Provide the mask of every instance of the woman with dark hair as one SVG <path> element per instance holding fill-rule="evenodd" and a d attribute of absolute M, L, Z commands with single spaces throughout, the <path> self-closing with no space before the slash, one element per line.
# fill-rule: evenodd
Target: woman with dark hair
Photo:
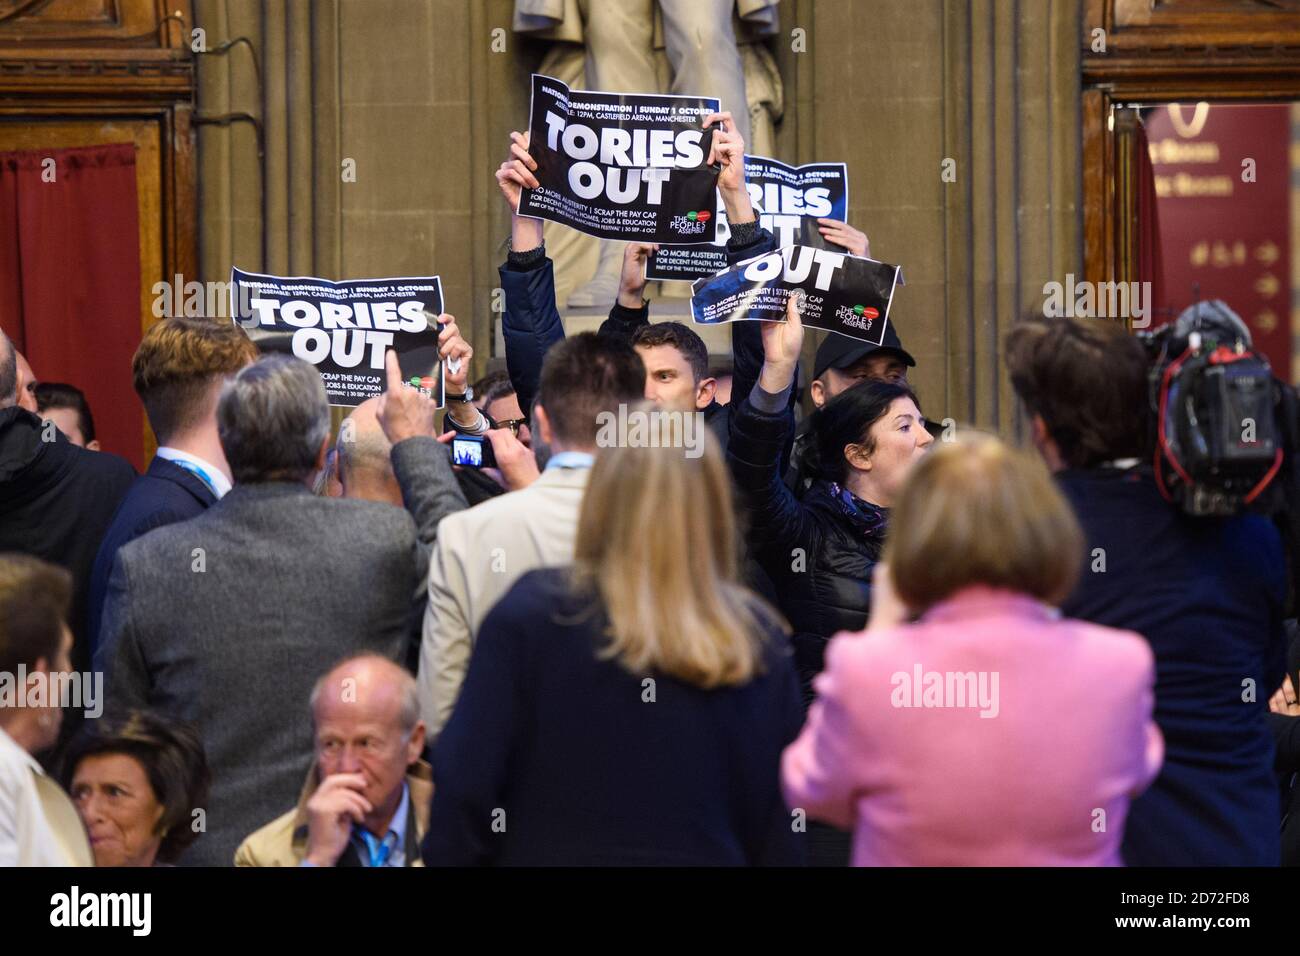
<path fill-rule="evenodd" d="M 194 826 L 194 811 L 205 804 L 211 777 L 200 738 L 188 724 L 164 720 L 145 711 L 132 711 L 120 720 L 104 720 L 88 726 L 73 742 L 64 758 L 66 784 L 89 835 L 96 865 L 143 867 L 173 863 L 203 830 Z"/>
<path fill-rule="evenodd" d="M 814 414 L 800 465 L 816 478 L 801 500 L 796 498 L 781 478 L 780 457 L 794 426 L 787 403 L 804 334 L 792 296 L 786 323 L 762 322 L 765 361 L 757 386 L 736 408 L 728 459 L 749 518 L 748 540 L 751 551 L 774 581 L 780 606 L 794 629 L 793 644 L 806 706 L 813 699 L 812 680 L 822 670 L 826 643 L 838 631 L 860 631 L 865 625 L 870 607 L 872 572 L 883 547 L 888 515 L 910 468 L 932 443 L 914 394 L 904 383 L 865 381 L 837 395 Z"/>

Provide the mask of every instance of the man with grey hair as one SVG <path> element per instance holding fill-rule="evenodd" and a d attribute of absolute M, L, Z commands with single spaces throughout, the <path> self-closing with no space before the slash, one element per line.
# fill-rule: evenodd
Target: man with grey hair
<path fill-rule="evenodd" d="M 379 403 L 379 423 L 391 445 L 391 461 L 407 510 L 361 499 L 316 497 L 310 489 L 329 448 L 330 414 L 323 383 L 314 367 L 294 357 L 271 354 L 246 367 L 225 384 L 216 410 L 220 440 L 235 483 L 232 490 L 202 515 L 151 532 L 121 548 L 110 579 L 96 661 L 105 670 L 109 712 L 140 706 L 193 722 L 203 738 L 214 780 L 206 813 L 207 836 L 186 853 L 184 864 L 228 865 L 241 838 L 291 804 L 311 763 L 312 726 L 305 707 L 320 662 L 366 651 L 398 661 L 406 650 L 412 599 L 426 574 L 428 552 L 441 517 L 466 505 L 452 474 L 448 450 L 435 439 L 433 402 L 417 389 L 404 386 L 395 354 L 388 353 L 388 390 Z M 458 336 L 450 320 L 442 336 Z"/>
<path fill-rule="evenodd" d="M 113 454 L 89 451 L 71 443 L 52 422 L 45 422 L 20 402 L 28 376 L 10 339 L 0 331 L 0 552 L 17 551 L 56 564 L 72 572 L 74 588 L 69 620 L 74 634 L 73 665 L 78 672 L 89 668 L 84 626 L 90 577 L 97 550 L 136 474 L 128 462 Z M 66 722 L 70 730 L 79 722 L 71 716 Z"/>
<path fill-rule="evenodd" d="M 421 866 L 419 844 L 427 827 L 432 787 L 431 767 L 419 758 L 426 738 L 412 675 L 385 658 L 366 653 L 342 661 L 318 680 L 309 698 L 315 733 L 315 761 L 296 807 L 252 833 L 236 850 L 236 866 Z"/>

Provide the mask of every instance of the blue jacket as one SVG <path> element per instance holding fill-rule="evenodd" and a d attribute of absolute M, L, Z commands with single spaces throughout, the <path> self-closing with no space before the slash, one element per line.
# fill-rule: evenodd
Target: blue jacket
<path fill-rule="evenodd" d="M 1060 472 L 1057 481 L 1075 508 L 1087 540 L 1081 582 L 1062 608 L 1065 615 L 1143 634 L 1151 646 L 1156 661 L 1155 718 L 1165 738 L 1165 765 L 1153 786 L 1131 804 L 1122 851 L 1128 866 L 1278 865 L 1280 857 L 1280 803 L 1267 701 L 1281 683 L 1284 671 L 1283 607 L 1286 571 L 1279 533 L 1265 518 L 1253 514 L 1224 519 L 1190 518 L 1163 499 L 1146 471 L 1101 468 Z"/>
<path fill-rule="evenodd" d="M 136 477 L 118 508 L 98 550 L 91 573 L 87 606 L 87 640 L 92 659 L 97 644 L 105 598 L 114 560 L 120 548 L 151 530 L 195 517 L 216 502 L 216 496 L 198 476 L 166 459 L 154 456 L 144 475 Z"/>
<path fill-rule="evenodd" d="M 484 618 L 461 694 L 433 752 L 435 788 L 422 856 L 427 865 L 790 865 L 801 863 L 804 849 L 778 787 L 781 750 L 796 737 L 803 719 L 796 682 L 780 631 L 771 631 L 765 671 L 744 685 L 706 690 L 664 675 L 654 675 L 652 700 L 645 679 L 602 654 L 607 620 L 593 597 L 571 591 L 566 569 L 552 568 L 527 572 Z"/>

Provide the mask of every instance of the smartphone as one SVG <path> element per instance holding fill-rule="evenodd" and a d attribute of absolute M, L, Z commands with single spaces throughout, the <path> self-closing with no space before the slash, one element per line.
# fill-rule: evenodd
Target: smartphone
<path fill-rule="evenodd" d="M 473 468 L 496 467 L 492 443 L 486 436 L 458 435 L 452 439 L 452 456 L 453 464 Z"/>

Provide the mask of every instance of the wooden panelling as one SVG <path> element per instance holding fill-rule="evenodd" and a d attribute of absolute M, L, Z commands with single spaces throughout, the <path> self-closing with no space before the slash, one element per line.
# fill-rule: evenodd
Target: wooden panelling
<path fill-rule="evenodd" d="M 1092 282 L 1126 278 L 1117 254 L 1119 225 L 1130 221 L 1133 214 L 1116 182 L 1116 137 L 1110 126 L 1113 107 L 1126 104 L 1190 101 L 1251 102 L 1300 99 L 1300 0 L 1085 0 L 1081 27 L 1084 164 L 1084 234 L 1086 278 Z M 1105 50 L 1093 49 L 1104 38 Z"/>
<path fill-rule="evenodd" d="M 190 49 L 191 0 L 0 0 L 0 150 L 50 149 L 127 142 L 136 144 L 141 280 L 141 331 L 152 323 L 153 285 L 176 274 L 197 277 L 196 183 L 192 123 L 194 84 L 193 54 Z M 142 441 L 146 458 L 153 453 L 153 440 L 146 427 Z"/>

